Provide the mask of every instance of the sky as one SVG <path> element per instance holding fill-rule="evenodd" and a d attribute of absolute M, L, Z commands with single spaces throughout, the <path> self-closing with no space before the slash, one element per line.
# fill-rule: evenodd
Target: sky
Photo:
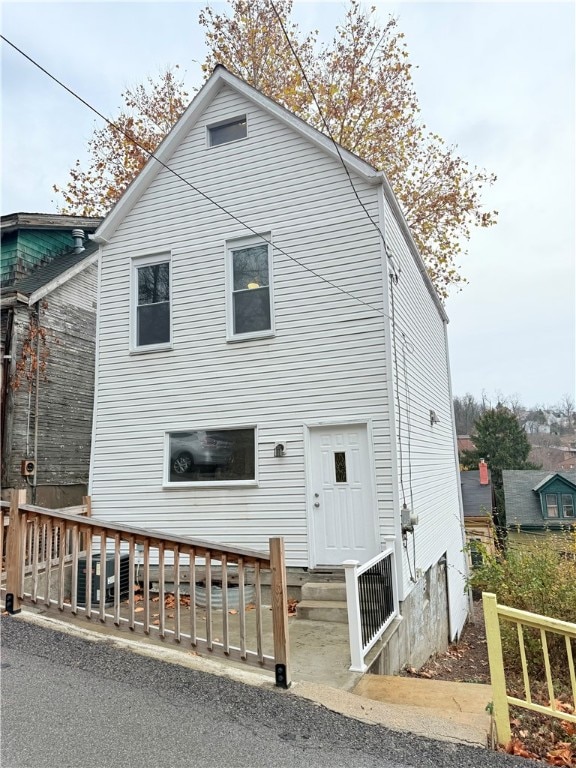
<path fill-rule="evenodd" d="M 576 156 L 575 106 L 576 96 L 576 27 L 574 2 L 372 2 L 382 23 L 393 14 L 405 36 L 424 122 L 471 163 L 495 173 L 498 179 L 482 198 L 487 210 L 499 210 L 498 225 L 475 231 L 459 264 L 469 283 L 448 298 L 450 357 L 454 395 L 514 396 L 527 406 L 558 403 L 563 394 L 576 394 Z M 198 15 L 205 2 L 19 2 L 1 2 L 1 33 L 103 113 L 113 118 L 121 105 L 121 91 L 156 75 L 168 65 L 179 65 L 190 93 L 202 83 L 200 68 L 206 52 Z M 76 160 L 86 161 L 88 139 L 101 122 L 85 107 L 1 41 L 2 164 L 1 212 L 56 212 L 61 201 L 51 186 L 64 185 Z M 303 32 L 318 28 L 321 39 L 329 40 L 345 13 L 346 3 L 295 0 L 293 17 Z M 209 3 L 220 12 L 226 3 Z"/>

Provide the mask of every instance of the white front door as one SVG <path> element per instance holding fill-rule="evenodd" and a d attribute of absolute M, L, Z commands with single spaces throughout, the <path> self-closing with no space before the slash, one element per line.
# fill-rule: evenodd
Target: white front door
<path fill-rule="evenodd" d="M 353 559 L 364 563 L 380 552 L 375 501 L 372 490 L 372 472 L 366 424 L 310 428 L 310 479 L 308 485 L 312 555 L 312 566 L 340 565 L 344 560 Z"/>

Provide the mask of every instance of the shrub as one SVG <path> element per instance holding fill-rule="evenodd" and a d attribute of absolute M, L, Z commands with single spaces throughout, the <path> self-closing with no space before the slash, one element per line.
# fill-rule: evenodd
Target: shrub
<path fill-rule="evenodd" d="M 570 622 L 576 623 L 576 532 L 533 537 L 534 542 L 522 543 L 510 540 L 505 553 L 499 552 L 494 555 L 484 551 L 482 561 L 472 573 L 469 582 L 472 589 L 495 593 L 499 604 Z M 515 623 L 501 622 L 502 640 L 505 664 L 511 671 L 521 670 L 520 648 Z M 544 669 L 544 660 L 539 631 L 524 629 L 524 641 L 528 666 L 531 673 L 541 675 Z M 553 671 L 560 675 L 567 669 L 566 649 L 564 638 L 554 633 L 547 632 L 548 649 Z"/>

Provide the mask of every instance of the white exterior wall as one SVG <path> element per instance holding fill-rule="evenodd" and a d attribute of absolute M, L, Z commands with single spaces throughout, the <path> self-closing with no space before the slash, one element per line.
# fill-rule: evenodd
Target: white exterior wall
<path fill-rule="evenodd" d="M 392 380 L 394 399 L 399 507 L 404 503 L 420 518 L 413 534 L 407 534 L 407 549 L 401 551 L 403 585 L 401 591 L 405 597 L 415 586 L 413 578 L 419 580 L 446 553 L 449 603 L 450 633 L 453 639 L 460 631 L 468 613 L 468 601 L 464 591 L 467 566 L 463 550 L 463 528 L 459 487 L 459 471 L 455 449 L 452 400 L 445 323 L 420 271 L 399 224 L 385 201 L 385 239 L 398 275 L 398 281 L 389 280 L 389 310 L 392 339 Z M 430 410 L 435 411 L 440 423 L 430 425 Z"/>
<path fill-rule="evenodd" d="M 326 278 L 377 308 L 372 309 L 332 288 L 274 249 L 275 338 L 226 343 L 224 242 L 250 233 L 163 168 L 101 253 L 96 417 L 90 490 L 95 516 L 246 547 L 267 549 L 269 536 L 285 536 L 288 565 L 309 566 L 307 531 L 304 440 L 304 423 L 353 419 L 372 422 L 380 529 L 383 537 L 394 534 L 388 390 L 384 342 L 382 260 L 379 236 L 359 206 L 341 164 L 227 86 L 217 96 L 167 164 L 260 233 L 271 232 L 274 244 Z M 163 489 L 164 431 L 257 425 L 258 487 L 187 487 Z M 169 251 L 172 257 L 172 351 L 129 355 L 130 257 Z M 206 149 L 205 125 L 244 113 L 248 115 L 249 139 Z M 355 177 L 356 188 L 374 218 L 378 219 L 378 189 Z M 288 456 L 274 459 L 272 446 L 279 437 L 288 439 Z"/>
<path fill-rule="evenodd" d="M 56 289 L 45 298 L 50 303 L 51 297 L 55 297 L 64 305 L 70 305 L 91 312 L 95 312 L 97 305 L 97 278 L 98 268 L 96 264 L 92 264 L 81 272 Z"/>

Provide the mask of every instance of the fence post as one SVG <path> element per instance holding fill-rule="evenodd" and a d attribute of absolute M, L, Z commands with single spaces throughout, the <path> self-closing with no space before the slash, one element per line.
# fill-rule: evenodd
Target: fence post
<path fill-rule="evenodd" d="M 16 614 L 20 612 L 20 596 L 24 566 L 24 555 L 22 539 L 25 533 L 19 512 L 19 505 L 26 503 L 26 489 L 14 489 L 11 493 L 11 502 L 6 547 L 6 591 L 5 604 L 7 612 L 11 614 Z"/>
<path fill-rule="evenodd" d="M 350 671 L 365 672 L 367 668 L 364 662 L 359 594 L 356 572 L 359 562 L 352 560 L 348 560 L 343 562 L 345 570 L 349 636 L 351 662 Z"/>
<path fill-rule="evenodd" d="M 503 659 L 501 637 L 496 595 L 492 593 L 482 593 L 484 615 L 493 699 L 493 713 L 496 729 L 498 742 L 502 745 L 507 745 L 511 739 L 510 719 Z"/>
<path fill-rule="evenodd" d="M 87 517 L 91 517 L 91 496 L 83 496 L 83 504 L 85 508 L 85 516 Z"/>
<path fill-rule="evenodd" d="M 283 538 L 270 538 L 269 542 L 270 548 L 270 557 L 272 604 L 273 631 L 276 686 L 284 688 L 288 688 L 291 684 L 289 656 L 288 609 L 284 543 Z"/>

